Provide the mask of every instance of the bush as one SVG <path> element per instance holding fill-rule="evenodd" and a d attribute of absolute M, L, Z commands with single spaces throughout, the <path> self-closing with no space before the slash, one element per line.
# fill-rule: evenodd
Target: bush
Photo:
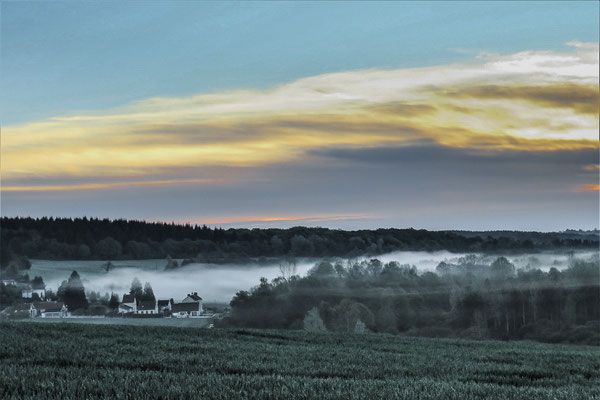
<path fill-rule="evenodd" d="M 88 307 L 88 314 L 96 316 L 101 315 L 105 315 L 110 311 L 109 308 L 103 305 L 99 304 L 95 304 Z"/>

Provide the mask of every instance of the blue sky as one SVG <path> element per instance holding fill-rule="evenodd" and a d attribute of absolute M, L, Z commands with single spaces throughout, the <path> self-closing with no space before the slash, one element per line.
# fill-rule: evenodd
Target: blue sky
<path fill-rule="evenodd" d="M 423 2 L 197 2 L 193 1 L 67 2 L 2 2 L 1 6 L 0 115 L 2 126 L 2 215 L 39 216 L 86 216 L 204 223 L 223 226 L 263 226 L 317 225 L 348 228 L 405 227 L 436 229 L 501 229 L 556 230 L 568 228 L 598 229 L 600 199 L 598 137 L 600 96 L 598 85 L 599 2 Z"/>
<path fill-rule="evenodd" d="M 152 96 L 179 96 L 235 88 L 265 88 L 304 77 L 330 72 L 368 68 L 397 68 L 441 64 L 465 59 L 465 52 L 512 53 L 528 49 L 560 49 L 567 41 L 598 42 L 598 2 L 357 2 L 174 2 L 134 1 L 127 2 L 2 2 L 2 97 L 0 105 L 3 124 L 20 123 L 83 110 L 114 107 Z"/>

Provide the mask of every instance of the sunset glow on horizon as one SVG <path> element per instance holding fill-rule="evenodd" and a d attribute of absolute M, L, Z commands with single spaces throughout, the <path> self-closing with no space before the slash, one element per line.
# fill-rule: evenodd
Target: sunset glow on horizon
<path fill-rule="evenodd" d="M 360 218 L 366 218 L 369 216 L 356 214 L 354 215 L 329 215 L 307 216 L 279 216 L 275 217 L 271 216 L 237 217 L 230 217 L 218 219 L 211 219 L 201 220 L 203 219 L 184 221 L 179 221 L 179 223 L 184 223 L 196 225 L 216 225 L 237 223 L 250 222 L 278 222 L 285 221 L 300 222 L 304 221 L 317 222 L 321 222 L 341 220 L 348 220 Z"/>

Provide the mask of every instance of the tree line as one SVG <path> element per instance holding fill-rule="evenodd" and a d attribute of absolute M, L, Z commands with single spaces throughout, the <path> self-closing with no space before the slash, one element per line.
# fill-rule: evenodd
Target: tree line
<path fill-rule="evenodd" d="M 349 231 L 320 228 L 297 227 L 286 229 L 226 229 L 186 224 L 172 224 L 119 219 L 115 220 L 91 218 L 36 218 L 2 217 L 0 221 L 0 266 L 5 269 L 12 264 L 15 271 L 26 270 L 30 265 L 26 259 L 81 260 L 155 259 L 169 256 L 190 262 L 229 263 L 245 263 L 266 261 L 273 257 L 354 257 L 366 255 L 371 256 L 401 250 L 423 251 L 443 250 L 466 252 L 528 251 L 533 249 L 556 248 L 598 248 L 598 233 L 583 234 L 563 233 L 503 232 L 499 235 L 492 232 L 466 232 L 432 231 L 411 229 L 382 229 Z"/>

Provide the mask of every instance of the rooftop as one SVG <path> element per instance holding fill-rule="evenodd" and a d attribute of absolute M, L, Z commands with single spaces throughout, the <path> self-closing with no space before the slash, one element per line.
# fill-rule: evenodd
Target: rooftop
<path fill-rule="evenodd" d="M 17 311 L 29 311 L 32 305 L 31 303 L 25 303 L 23 304 L 18 304 L 14 306 L 14 310 Z"/>
<path fill-rule="evenodd" d="M 37 302 L 39 303 L 35 303 L 35 307 L 42 312 L 55 312 L 59 311 L 63 308 L 64 304 L 63 302 Z"/>
<path fill-rule="evenodd" d="M 192 299 L 197 301 L 201 301 L 203 299 L 199 296 L 198 296 L 197 292 L 194 292 L 190 293 L 186 296 L 191 298 L 192 298 Z"/>
<path fill-rule="evenodd" d="M 148 300 L 144 301 L 140 301 L 138 304 L 138 310 L 154 310 L 156 306 L 156 301 L 154 300 Z"/>
<path fill-rule="evenodd" d="M 124 294 L 123 296 L 122 303 L 133 303 L 135 302 L 135 298 L 133 294 Z"/>

